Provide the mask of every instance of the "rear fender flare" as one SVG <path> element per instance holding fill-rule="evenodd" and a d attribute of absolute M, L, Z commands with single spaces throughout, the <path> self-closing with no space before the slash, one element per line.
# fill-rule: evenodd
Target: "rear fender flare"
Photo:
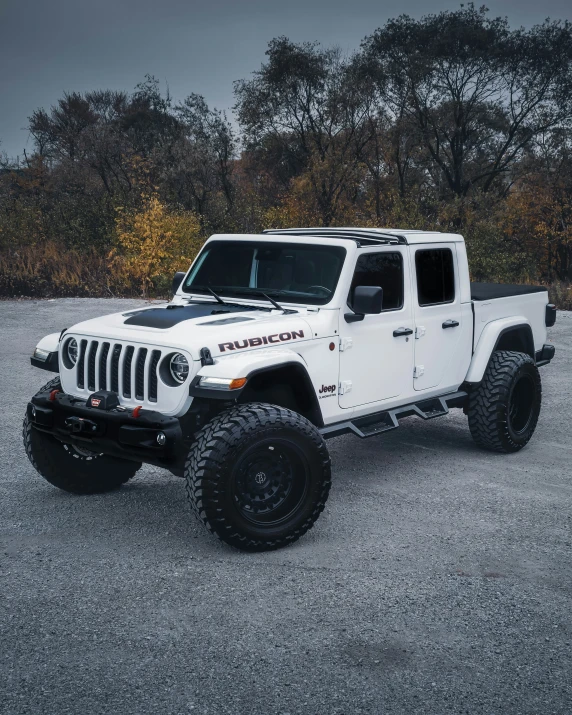
<path fill-rule="evenodd" d="M 530 322 L 523 316 L 515 316 L 510 318 L 499 319 L 488 323 L 483 330 L 477 344 L 465 379 L 466 383 L 475 384 L 481 382 L 493 352 L 498 348 L 502 341 L 506 342 L 512 333 L 519 347 L 509 347 L 505 349 L 513 349 L 525 352 L 535 359 L 535 354 L 533 334 Z"/>

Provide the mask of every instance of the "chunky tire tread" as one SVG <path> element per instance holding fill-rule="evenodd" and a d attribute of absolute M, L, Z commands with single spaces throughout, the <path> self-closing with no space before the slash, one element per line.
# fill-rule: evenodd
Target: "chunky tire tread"
<path fill-rule="evenodd" d="M 99 455 L 92 458 L 79 455 L 71 448 L 66 449 L 64 445 L 49 434 L 43 433 L 34 428 L 26 416 L 23 423 L 23 440 L 27 456 L 38 473 L 51 484 L 67 492 L 81 495 L 103 493 L 115 490 L 134 477 L 142 464 L 105 455 Z M 51 389 L 61 389 L 59 377 L 48 382 L 40 391 Z"/>
<path fill-rule="evenodd" d="M 186 492 L 193 511 L 209 531 L 225 542 L 239 549 L 249 551 L 264 551 L 278 549 L 296 541 L 312 527 L 325 507 L 331 484 L 331 462 L 325 442 L 316 428 L 306 419 L 297 413 L 284 408 L 264 403 L 249 403 L 232 407 L 218 415 L 197 433 L 185 464 Z M 263 430 L 266 436 L 285 428 L 290 428 L 299 432 L 312 443 L 319 457 L 322 473 L 318 488 L 314 489 L 311 513 L 296 528 L 281 536 L 274 538 L 252 538 L 239 531 L 226 516 L 222 507 L 224 493 L 220 478 L 226 464 L 232 463 L 233 453 L 237 452 L 246 437 Z"/>
<path fill-rule="evenodd" d="M 476 444 L 485 449 L 501 453 L 509 453 L 518 451 L 527 444 L 535 430 L 539 415 L 541 400 L 541 385 L 540 376 L 532 358 L 524 353 L 512 351 L 494 351 L 481 383 L 470 395 L 468 414 L 470 432 Z M 530 373 L 537 386 L 537 398 L 532 419 L 525 433 L 517 439 L 511 434 L 507 419 L 509 399 L 511 388 L 519 373 L 524 370 Z"/>

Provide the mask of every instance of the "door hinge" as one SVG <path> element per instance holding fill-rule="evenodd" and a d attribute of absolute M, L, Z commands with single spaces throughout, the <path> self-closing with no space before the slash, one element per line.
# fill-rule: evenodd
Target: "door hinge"
<path fill-rule="evenodd" d="M 340 339 L 340 343 L 339 348 L 340 351 L 344 351 L 350 349 L 353 345 L 353 338 L 347 337 Z"/>
<path fill-rule="evenodd" d="M 414 378 L 418 378 L 422 376 L 424 374 L 425 370 L 423 365 L 419 365 L 414 367 L 414 371 L 413 376 Z"/>
<path fill-rule="evenodd" d="M 343 395 L 348 393 L 351 392 L 352 388 L 352 381 L 342 381 L 339 385 L 339 389 L 338 391 L 339 395 Z"/>
<path fill-rule="evenodd" d="M 423 326 L 417 326 L 415 330 L 415 339 L 419 339 L 425 335 L 426 331 L 425 327 Z"/>

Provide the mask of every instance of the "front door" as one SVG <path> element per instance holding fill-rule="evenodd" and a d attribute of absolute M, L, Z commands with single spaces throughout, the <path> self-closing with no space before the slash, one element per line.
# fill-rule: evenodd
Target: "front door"
<path fill-rule="evenodd" d="M 343 310 L 340 316 L 340 375 L 339 406 L 345 409 L 397 397 L 403 393 L 411 391 L 411 379 L 413 364 L 414 331 L 409 272 L 405 269 L 408 260 L 407 247 L 389 246 L 385 249 L 364 249 L 357 259 L 346 311 L 350 315 L 354 288 L 358 286 L 380 286 L 383 290 L 383 305 L 381 314 L 367 315 L 359 322 L 346 322 Z"/>
<path fill-rule="evenodd" d="M 440 386 L 445 390 L 455 383 L 458 370 L 452 368 L 452 363 L 458 359 L 463 329 L 463 314 L 461 307 L 459 276 L 455 246 L 451 244 L 433 244 L 412 247 L 413 254 L 411 260 L 414 274 L 413 283 L 413 297 L 416 331 L 414 343 L 415 348 L 414 389 L 418 391 Z"/>

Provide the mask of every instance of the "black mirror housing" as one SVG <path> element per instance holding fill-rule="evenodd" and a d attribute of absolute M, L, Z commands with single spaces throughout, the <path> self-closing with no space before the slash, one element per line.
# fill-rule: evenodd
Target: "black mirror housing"
<path fill-rule="evenodd" d="M 186 275 L 186 272 L 182 272 L 180 271 L 175 273 L 172 283 L 172 294 L 175 295 L 183 280 Z"/>
<path fill-rule="evenodd" d="M 382 313 L 383 295 L 383 289 L 378 286 L 357 286 L 354 291 L 352 306 L 353 312 L 359 315 L 376 314 Z"/>

